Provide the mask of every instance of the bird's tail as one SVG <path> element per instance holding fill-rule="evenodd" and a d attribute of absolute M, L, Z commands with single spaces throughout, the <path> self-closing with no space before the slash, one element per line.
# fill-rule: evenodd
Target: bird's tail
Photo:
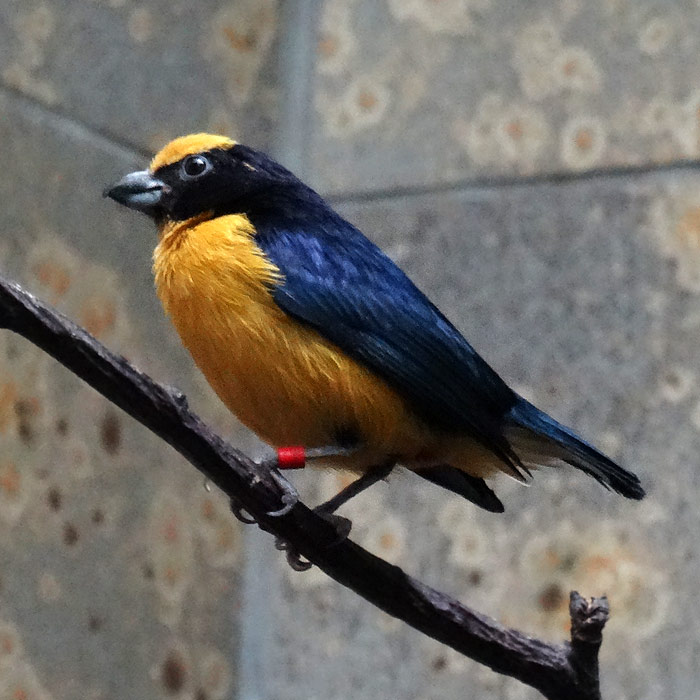
<path fill-rule="evenodd" d="M 573 432 L 524 399 L 520 399 L 509 413 L 509 427 L 506 436 L 515 451 L 519 455 L 526 466 L 553 466 L 562 461 L 575 467 L 590 475 L 602 484 L 626 497 L 639 500 L 643 498 L 645 493 L 637 476 L 621 467 Z"/>

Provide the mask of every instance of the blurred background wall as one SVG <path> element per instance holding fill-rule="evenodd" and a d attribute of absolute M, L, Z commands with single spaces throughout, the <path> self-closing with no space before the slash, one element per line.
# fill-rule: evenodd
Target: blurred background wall
<path fill-rule="evenodd" d="M 103 186 L 130 169 L 140 168 L 167 139 L 195 130 L 214 130 L 270 152 L 327 196 L 410 273 L 485 356 L 517 389 L 639 473 L 650 495 L 642 504 L 624 502 L 573 472 L 540 473 L 529 490 L 502 478 L 496 487 L 508 509 L 504 516 L 489 515 L 407 475 L 397 475 L 346 509 L 361 544 L 503 622 L 552 640 L 567 636 L 567 591 L 609 595 L 613 609 L 601 656 L 606 699 L 695 698 L 700 677 L 700 613 L 697 608 L 700 312 L 700 87 L 700 3 L 689 0 L 535 0 L 519 3 L 491 0 L 1 0 L 0 5 L 0 267 L 157 378 L 187 390 L 193 405 L 243 450 L 256 454 L 260 447 L 213 398 L 158 308 L 148 267 L 155 236 L 149 223 L 101 198 Z M 145 698 L 208 700 L 536 698 L 536 693 L 465 660 L 369 606 L 318 572 L 290 572 L 268 536 L 238 527 L 221 498 L 179 456 L 25 342 L 0 332 L 0 700 L 115 700 Z M 305 474 L 297 480 L 312 501 L 332 493 L 340 478 Z"/>

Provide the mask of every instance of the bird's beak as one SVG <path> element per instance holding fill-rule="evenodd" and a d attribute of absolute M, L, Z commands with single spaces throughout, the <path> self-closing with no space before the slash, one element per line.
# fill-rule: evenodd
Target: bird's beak
<path fill-rule="evenodd" d="M 129 173 L 113 185 L 104 190 L 103 195 L 127 207 L 141 212 L 156 218 L 163 210 L 163 196 L 170 192 L 170 187 L 146 170 Z"/>

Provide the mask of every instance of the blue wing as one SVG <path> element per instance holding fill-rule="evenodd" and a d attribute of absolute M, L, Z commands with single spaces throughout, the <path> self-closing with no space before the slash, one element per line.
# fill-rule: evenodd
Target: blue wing
<path fill-rule="evenodd" d="M 296 217 L 258 216 L 253 219 L 258 244 L 284 274 L 284 283 L 273 291 L 275 301 L 284 311 L 311 326 L 353 358 L 368 367 L 404 396 L 414 411 L 435 428 L 450 433 L 468 434 L 492 451 L 516 472 L 524 467 L 503 435 L 503 420 L 517 400 L 517 396 L 483 360 L 456 329 L 395 264 L 359 231 L 331 210 L 326 208 L 322 216 L 305 221 Z"/>

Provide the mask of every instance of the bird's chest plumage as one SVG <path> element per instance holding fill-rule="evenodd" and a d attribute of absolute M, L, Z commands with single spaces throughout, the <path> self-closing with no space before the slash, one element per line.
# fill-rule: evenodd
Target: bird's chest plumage
<path fill-rule="evenodd" d="M 275 285 L 283 283 L 283 275 L 255 244 L 255 233 L 246 216 L 234 215 L 202 221 L 181 222 L 164 230 L 154 256 L 154 271 L 158 293 L 184 343 L 218 395 L 232 412 L 266 441 L 276 445 L 288 444 L 323 445 L 336 442 L 340 436 L 354 435 L 381 451 L 417 452 L 425 446 L 424 430 L 395 390 L 314 331 L 288 316 L 275 303 L 272 294 Z"/>

